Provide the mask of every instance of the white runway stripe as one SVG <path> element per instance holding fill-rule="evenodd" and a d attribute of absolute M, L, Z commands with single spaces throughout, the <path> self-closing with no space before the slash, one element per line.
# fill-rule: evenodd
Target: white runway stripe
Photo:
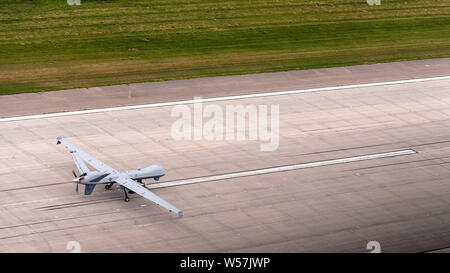
<path fill-rule="evenodd" d="M 255 170 L 236 172 L 232 173 L 208 176 L 195 178 L 178 180 L 166 182 L 156 183 L 146 185 L 148 189 L 152 189 L 190 184 L 206 182 L 235 178 L 281 172 L 301 169 L 317 167 L 331 165 L 361 161 L 374 159 L 378 159 L 412 154 L 416 154 L 417 152 L 411 149 L 405 150 L 374 154 L 351 157 L 329 160 L 306 163 L 259 169 Z"/>
<path fill-rule="evenodd" d="M 401 84 L 421 82 L 450 79 L 450 76 L 443 76 L 441 77 L 436 77 L 416 79 L 391 81 L 372 83 L 350 85 L 329 87 L 297 90 L 262 93 L 242 95 L 231 96 L 212 98 L 208 98 L 201 100 L 204 102 L 210 102 L 230 100 L 252 98 L 285 95 L 305 93 L 325 91 L 330 91 L 355 88 L 380 86 L 387 85 Z M 184 101 L 179 101 L 149 104 L 126 106 L 96 109 L 64 112 L 45 114 L 22 116 L 4 118 L 0 118 L 0 122 L 19 121 L 24 120 L 37 119 L 66 116 L 86 114 L 107 112 L 129 110 L 145 108 L 151 108 L 167 106 L 171 106 L 194 103 L 194 100 L 182 100 Z"/>

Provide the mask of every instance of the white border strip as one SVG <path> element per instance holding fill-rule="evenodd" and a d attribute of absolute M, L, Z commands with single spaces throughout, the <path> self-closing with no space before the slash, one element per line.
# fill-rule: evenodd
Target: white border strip
<path fill-rule="evenodd" d="M 166 182 L 156 183 L 146 185 L 147 188 L 152 189 L 176 186 L 199 183 L 208 182 L 227 179 L 258 175 L 287 171 L 309 168 L 332 165 L 346 163 L 368 160 L 385 158 L 390 157 L 414 154 L 418 153 L 410 148 L 406 150 L 374 154 L 351 157 L 329 160 L 298 164 L 267 168 L 245 171 L 209 176 L 187 179 L 178 180 Z"/>
<path fill-rule="evenodd" d="M 262 93 L 231 96 L 202 99 L 203 102 L 211 102 L 220 101 L 241 99 L 263 97 L 272 96 L 287 95 L 305 93 L 325 91 L 329 91 L 346 89 L 379 86 L 399 84 L 444 80 L 450 79 L 450 76 L 442 76 L 440 77 L 436 77 L 416 79 L 392 81 L 372 83 L 350 85 L 329 87 L 297 90 Z M 19 121 L 23 120 L 38 119 L 56 117 L 76 115 L 97 113 L 128 110 L 147 108 L 151 108 L 167 106 L 171 106 L 194 103 L 194 100 L 184 100 L 180 101 L 158 103 L 138 105 L 104 108 L 85 110 L 44 114 L 21 116 L 5 118 L 0 118 L 0 122 Z"/>

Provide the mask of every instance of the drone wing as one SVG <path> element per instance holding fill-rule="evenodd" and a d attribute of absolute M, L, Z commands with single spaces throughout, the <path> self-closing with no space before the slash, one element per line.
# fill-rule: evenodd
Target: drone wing
<path fill-rule="evenodd" d="M 125 175 L 121 173 L 118 177 L 114 178 L 114 182 L 115 181 L 124 187 L 127 188 L 149 200 L 167 209 L 172 212 L 176 213 L 180 219 L 183 215 L 183 211 L 180 210 L 174 206 L 153 193 L 149 190 L 137 182 L 131 179 Z"/>
<path fill-rule="evenodd" d="M 84 162 L 77 153 L 76 151 L 70 151 L 70 153 L 76 165 L 80 175 L 87 173 L 91 172 Z"/>
<path fill-rule="evenodd" d="M 69 149 L 71 154 L 74 159 L 76 165 L 80 172 L 80 174 L 86 172 L 85 170 L 89 170 L 85 164 L 84 164 L 83 160 L 93 167 L 99 171 L 104 172 L 112 173 L 117 172 L 116 170 L 104 163 L 85 152 L 70 142 L 58 136 L 57 140 L 58 140 L 57 144 L 63 143 L 61 144 L 63 144 Z"/>

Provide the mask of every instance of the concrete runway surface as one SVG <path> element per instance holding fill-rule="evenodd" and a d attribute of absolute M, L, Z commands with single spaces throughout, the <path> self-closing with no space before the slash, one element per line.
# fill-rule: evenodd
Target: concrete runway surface
<path fill-rule="evenodd" d="M 280 141 L 277 151 L 261 152 L 259 140 L 227 141 L 175 141 L 171 135 L 171 127 L 177 118 L 171 116 L 171 106 L 4 122 L 0 122 L 0 252 L 70 252 L 65 248 L 70 241 L 79 241 L 82 252 L 370 252 L 366 248 L 368 241 L 379 241 L 382 252 L 414 252 L 447 250 L 450 245 L 450 79 L 297 94 L 218 101 L 213 103 L 225 109 L 225 105 L 280 105 Z M 450 59 L 398 63 L 377 65 L 200 79 L 210 88 L 226 86 L 234 91 L 212 94 L 223 95 L 277 91 L 369 82 L 450 75 Z M 146 181 L 152 191 L 184 211 L 185 215 L 182 219 L 138 196 L 132 194 L 130 203 L 123 202 L 123 192 L 105 190 L 100 184 L 90 196 L 76 195 L 71 172 L 75 167 L 67 149 L 55 143 L 60 134 L 89 153 L 118 170 L 127 170 L 154 164 L 162 165 L 169 173 L 158 182 Z M 63 107 L 50 100 L 39 109 L 37 102 L 46 94 L 26 94 L 0 97 L 0 105 L 20 100 L 21 108 L 9 111 L 2 108 L 2 117 L 53 112 Z M 199 79 L 156 84 L 171 90 L 166 101 L 177 99 L 173 86 L 182 83 L 184 92 L 178 99 L 188 99 L 205 94 L 197 90 Z M 248 92 L 253 80 L 261 77 L 282 83 L 278 88 L 256 87 Z M 112 95 L 111 101 L 98 95 L 96 108 L 129 104 Z M 66 104 L 79 101 L 79 96 L 71 102 L 75 90 L 51 92 Z M 272 169 L 282 167 L 272 172 L 232 176 L 245 171 Z M 83 105 L 73 103 L 67 110 L 84 109 Z M 373 77 L 359 78 L 366 71 L 375 71 Z M 364 157 L 401 151 L 396 155 Z M 289 81 L 303 81 L 311 84 L 296 85 Z M 324 74 L 333 73 L 329 83 Z M 235 84 L 245 76 L 245 83 Z M 216 177 L 223 173 L 232 177 Z M 139 103 L 153 102 L 145 99 Z"/>

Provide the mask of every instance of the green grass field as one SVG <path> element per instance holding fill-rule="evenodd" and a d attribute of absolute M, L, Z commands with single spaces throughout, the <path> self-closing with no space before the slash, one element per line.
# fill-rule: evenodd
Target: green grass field
<path fill-rule="evenodd" d="M 81 6 L 68 6 L 65 0 L 0 0 L 0 94 L 31 92 L 117 84 L 208 76 L 302 69 L 404 60 L 444 57 L 450 57 L 450 0 L 381 0 L 380 6 L 369 6 L 365 0 L 227 0 L 223 1 L 199 0 L 81 0 Z"/>

